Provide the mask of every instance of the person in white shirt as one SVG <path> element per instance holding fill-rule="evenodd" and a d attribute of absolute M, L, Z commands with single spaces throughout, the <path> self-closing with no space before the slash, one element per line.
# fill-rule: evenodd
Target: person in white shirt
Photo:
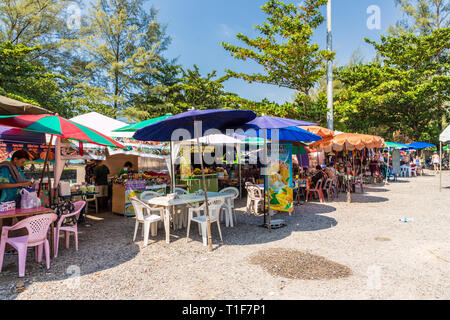
<path fill-rule="evenodd" d="M 440 163 L 440 159 L 439 156 L 436 151 L 435 151 L 432 157 L 432 163 L 434 167 L 434 173 L 437 174 Z"/>

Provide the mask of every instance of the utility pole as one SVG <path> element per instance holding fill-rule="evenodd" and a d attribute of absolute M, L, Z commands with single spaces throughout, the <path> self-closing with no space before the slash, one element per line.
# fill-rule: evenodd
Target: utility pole
<path fill-rule="evenodd" d="M 333 61 L 328 59 L 327 66 L 327 110 L 328 108 L 327 117 L 327 126 L 329 130 L 334 130 L 333 117 L 334 119 L 333 100 Z M 331 0 L 328 0 L 327 7 L 327 50 L 332 52 L 332 9 Z"/>

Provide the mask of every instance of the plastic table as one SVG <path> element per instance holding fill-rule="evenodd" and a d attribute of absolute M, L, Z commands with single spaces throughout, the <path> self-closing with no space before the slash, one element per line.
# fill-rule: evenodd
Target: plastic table
<path fill-rule="evenodd" d="M 156 197 L 151 199 L 147 201 L 148 204 L 153 205 L 160 206 L 164 207 L 164 223 L 166 239 L 166 243 L 170 243 L 170 209 L 175 206 L 180 205 L 184 205 L 193 203 L 197 204 L 206 200 L 204 195 L 197 195 L 192 193 L 190 194 L 185 194 L 181 195 L 176 199 L 169 199 L 168 196 Z M 207 192 L 208 200 L 218 199 L 223 198 L 231 197 L 234 195 L 230 194 L 217 192 Z"/>

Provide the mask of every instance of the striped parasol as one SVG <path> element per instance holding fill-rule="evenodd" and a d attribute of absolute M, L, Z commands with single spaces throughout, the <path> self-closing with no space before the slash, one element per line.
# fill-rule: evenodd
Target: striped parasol
<path fill-rule="evenodd" d="M 92 143 L 95 144 L 126 149 L 123 145 L 104 135 L 95 130 L 66 119 L 58 115 L 44 114 L 39 115 L 6 115 L 0 116 L 0 125 L 17 128 L 27 131 L 39 133 L 45 133 L 51 135 L 46 155 L 39 185 L 38 194 L 39 195 L 41 189 L 46 167 L 50 152 L 50 146 L 53 136 L 54 135 L 62 138 L 73 139 L 80 141 L 80 147 L 82 147 L 82 142 Z"/>
<path fill-rule="evenodd" d="M 78 140 L 83 142 L 90 143 L 112 147 L 116 147 L 126 149 L 123 145 L 106 136 L 95 130 L 66 119 L 57 115 L 44 114 L 42 115 L 8 115 L 0 116 L 0 125 L 18 128 L 28 131 L 35 132 L 44 133 L 57 136 L 64 138 Z"/>

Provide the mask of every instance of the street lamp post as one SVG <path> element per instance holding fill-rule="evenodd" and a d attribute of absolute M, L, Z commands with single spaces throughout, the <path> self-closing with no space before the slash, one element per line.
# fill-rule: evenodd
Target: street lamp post
<path fill-rule="evenodd" d="M 334 130 L 333 117 L 334 119 L 333 100 L 333 61 L 328 59 L 327 66 L 327 110 L 328 108 L 327 115 L 327 126 L 329 130 Z M 327 50 L 332 52 L 332 23 L 331 0 L 328 0 L 327 7 Z"/>

